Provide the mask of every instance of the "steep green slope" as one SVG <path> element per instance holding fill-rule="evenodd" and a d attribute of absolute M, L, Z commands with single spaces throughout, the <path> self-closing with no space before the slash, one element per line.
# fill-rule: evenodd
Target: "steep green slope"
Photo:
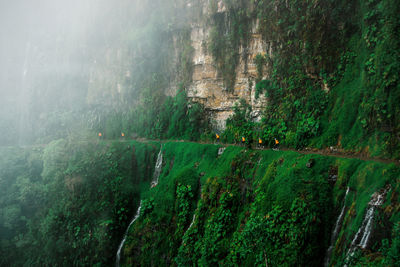
<path fill-rule="evenodd" d="M 399 132 L 398 103 L 400 99 L 400 85 L 398 75 L 400 68 L 400 44 L 398 36 L 400 29 L 400 21 L 398 17 L 400 6 L 396 1 L 375 1 L 361 1 L 357 15 L 359 29 L 352 37 L 346 46 L 346 51 L 342 53 L 342 57 L 335 80 L 339 81 L 333 90 L 327 112 L 323 118 L 324 125 L 322 138 L 319 142 L 320 145 L 334 145 L 338 144 L 342 147 L 349 150 L 363 150 L 372 155 L 399 158 Z"/>
<path fill-rule="evenodd" d="M 397 0 L 344 1 L 340 0 L 300 1 L 255 1 L 251 3 L 239 1 L 223 1 L 227 6 L 227 15 L 221 21 L 218 11 L 214 12 L 213 29 L 220 29 L 219 34 L 211 35 L 211 48 L 218 52 L 213 58 L 222 71 L 232 65 L 228 56 L 222 64 L 221 55 L 236 55 L 240 44 L 246 45 L 246 31 L 254 18 L 259 19 L 259 31 L 267 42 L 267 49 L 255 57 L 253 63 L 257 65 L 258 74 L 255 95 L 265 94 L 269 102 L 264 108 L 262 122 L 254 123 L 249 105 L 242 105 L 235 110 L 235 115 L 227 121 L 227 129 L 221 138 L 230 142 L 243 136 L 255 140 L 261 137 L 268 143 L 277 138 L 286 146 L 299 148 L 309 146 L 321 148 L 332 146 L 349 151 L 365 153 L 369 155 L 390 158 L 399 158 L 400 133 L 399 128 L 400 122 L 399 118 L 400 84 L 398 74 L 400 70 L 400 22 L 399 18 L 400 6 Z"/>
<path fill-rule="evenodd" d="M 399 258 L 399 225 L 400 215 L 399 192 L 399 167 L 376 162 L 331 157 L 286 151 L 250 150 L 242 147 L 230 146 L 223 150 L 219 145 L 175 142 L 162 144 L 163 163 L 158 185 L 150 188 L 160 144 L 119 141 L 68 142 L 60 139 L 44 147 L 20 148 L 2 148 L 0 155 L 0 198 L 1 266 L 36 265 L 69 266 L 109 266 L 114 264 L 117 250 L 127 226 L 142 200 L 140 216 L 130 227 L 127 240 L 122 250 L 122 265 L 181 265 L 248 265 L 286 265 L 319 266 L 324 260 L 327 249 L 332 244 L 331 263 L 340 266 L 347 262 L 357 265 L 397 265 Z M 371 231 L 364 249 L 357 248 L 366 230 L 358 231 L 372 213 Z M 383 196 L 383 204 L 371 206 L 377 191 Z M 331 235 L 337 223 L 339 228 L 331 243 Z M 353 242 L 355 235 L 361 236 Z"/>
<path fill-rule="evenodd" d="M 163 146 L 164 162 L 159 184 L 143 195 L 143 203 L 140 216 L 131 228 L 126 245 L 123 250 L 123 261 L 126 266 L 175 265 L 245 265 L 250 266 L 267 264 L 272 266 L 287 265 L 318 266 L 322 264 L 331 238 L 331 232 L 345 202 L 345 209 L 343 222 L 335 239 L 331 263 L 342 265 L 347 259 L 360 263 L 370 261 L 390 264 L 399 254 L 394 252 L 395 257 L 390 257 L 388 251 L 396 251 L 398 239 L 392 238 L 391 231 L 399 221 L 398 180 L 400 169 L 394 165 L 314 155 L 304 155 L 293 152 L 247 150 L 240 147 L 227 147 L 223 154 L 218 156 L 219 146 L 190 143 L 167 143 Z M 359 250 L 351 257 L 347 257 L 352 239 L 363 222 L 372 193 L 388 188 L 383 205 L 374 210 L 373 230 L 366 249 Z M 347 186 L 350 190 L 344 200 Z"/>

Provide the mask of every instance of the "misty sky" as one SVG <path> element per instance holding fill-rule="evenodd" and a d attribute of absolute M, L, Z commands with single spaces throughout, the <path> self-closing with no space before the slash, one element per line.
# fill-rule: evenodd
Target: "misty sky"
<path fill-rule="evenodd" d="M 67 111 L 82 108 L 87 101 L 88 89 L 91 76 L 101 64 L 110 69 L 119 67 L 103 63 L 116 55 L 107 52 L 113 49 L 118 50 L 125 33 L 136 27 L 137 29 L 146 19 L 146 15 L 143 11 L 146 1 L 126 0 L 111 1 L 107 0 L 18 0 L 8 1 L 0 0 L 0 127 L 3 133 L 7 131 L 12 132 L 24 130 L 28 133 L 32 128 L 35 120 L 46 117 L 58 110 Z M 117 83 L 109 84 L 103 79 L 104 87 L 114 87 Z M 146 3 L 153 6 L 152 0 Z"/>
<path fill-rule="evenodd" d="M 141 80 L 146 73 L 156 72 L 160 62 L 160 57 L 169 47 L 159 32 L 170 30 L 170 22 L 183 26 L 189 13 L 178 8 L 187 7 L 187 1 L 181 0 L 20 0 L 10 1 L 0 0 L 0 128 L 10 136 L 4 139 L 0 135 L 0 143 L 12 143 L 15 135 L 24 132 L 28 135 L 36 128 L 42 129 L 52 115 L 53 121 L 57 121 L 56 116 L 70 112 L 79 112 L 93 106 L 104 106 L 117 109 L 122 104 L 130 106 L 137 98 L 138 93 L 142 88 Z"/>
<path fill-rule="evenodd" d="M 23 78 L 27 79 L 27 82 L 32 82 L 32 78 L 39 73 L 60 71 L 57 68 L 66 68 L 62 58 L 60 58 L 62 53 L 68 54 L 72 52 L 71 50 L 79 50 L 79 44 L 88 29 L 91 13 L 87 7 L 77 1 L 42 1 L 15 0 L 17 1 L 2 1 L 0 9 L 1 40 L 0 55 L 1 59 L 0 68 L 1 75 L 0 86 L 2 100 L 15 101 L 23 87 Z"/>
<path fill-rule="evenodd" d="M 1 59 L 0 66 L 0 86 L 2 102 L 6 99 L 10 101 L 16 97 L 22 89 L 22 79 L 25 75 L 28 80 L 39 75 L 56 75 L 74 73 L 82 73 L 82 68 L 88 68 L 94 59 L 93 54 L 97 48 L 111 45 L 114 39 L 113 33 L 125 26 L 130 27 L 126 23 L 117 25 L 129 16 L 131 21 L 135 21 L 135 13 L 141 10 L 135 1 L 77 0 L 19 0 L 7 1 L 1 0 L 0 7 L 0 39 L 0 55 Z"/>

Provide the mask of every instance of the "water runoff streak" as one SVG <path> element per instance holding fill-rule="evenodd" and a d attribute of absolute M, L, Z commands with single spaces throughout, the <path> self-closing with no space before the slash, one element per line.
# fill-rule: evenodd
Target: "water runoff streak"
<path fill-rule="evenodd" d="M 371 235 L 373 220 L 375 211 L 377 207 L 382 205 L 384 201 L 384 197 L 387 191 L 386 188 L 383 192 L 379 193 L 380 192 L 375 192 L 371 197 L 366 214 L 362 223 L 359 229 L 353 239 L 349 249 L 347 253 L 346 262 L 348 262 L 354 254 L 357 248 L 365 249 L 367 247 L 370 235 Z M 344 266 L 346 267 L 349 265 L 345 264 Z"/>
<path fill-rule="evenodd" d="M 140 204 L 136 213 L 134 217 L 128 226 L 126 230 L 122 241 L 119 246 L 117 253 L 116 260 L 116 267 L 119 267 L 120 265 L 120 256 L 122 248 L 126 240 L 129 229 L 132 224 L 139 218 L 142 204 L 142 201 L 140 201 Z"/>
<path fill-rule="evenodd" d="M 186 234 L 189 230 L 190 230 L 194 223 L 196 218 L 196 214 L 194 214 L 192 218 L 192 220 L 189 227 L 187 229 L 183 235 L 184 236 L 181 236 L 184 237 Z M 181 247 L 183 245 L 184 241 L 184 239 L 182 238 L 182 239 L 181 243 Z"/>
<path fill-rule="evenodd" d="M 349 188 L 348 186 L 344 197 L 342 210 L 341 211 L 336 221 L 334 230 L 332 233 L 331 238 L 330 245 L 328 249 L 326 254 L 324 266 L 327 267 L 329 266 L 329 264 L 331 257 L 333 248 L 340 229 L 342 224 L 345 211 L 345 204 L 346 198 L 349 192 Z"/>
<path fill-rule="evenodd" d="M 162 167 L 163 156 L 162 155 L 162 146 L 159 151 L 157 159 L 153 176 L 153 181 L 151 183 L 151 187 L 154 187 L 158 185 L 159 177 L 161 173 Z"/>
<path fill-rule="evenodd" d="M 190 230 L 194 223 L 196 219 L 196 215 L 195 210 L 192 218 L 192 220 L 189 226 L 183 235 L 183 238 L 189 230 Z M 202 189 L 200 184 L 200 191 L 199 189 L 200 197 L 201 195 Z M 183 244 L 184 240 L 182 239 L 181 245 Z"/>
<path fill-rule="evenodd" d="M 191 226 L 192 227 L 194 223 L 196 218 L 196 214 L 194 214 L 190 225 L 187 230 L 187 232 L 190 228 L 191 230 Z"/>
<path fill-rule="evenodd" d="M 120 244 L 117 252 L 116 259 L 116 267 L 119 267 L 120 265 L 121 251 L 123 246 L 125 242 L 130 228 L 133 223 L 139 218 L 142 204 L 142 201 L 140 201 L 140 204 L 136 213 L 133 219 L 132 219 L 125 232 L 123 239 Z M 153 176 L 153 179 L 151 183 L 151 187 L 155 187 L 158 183 L 160 172 L 161 174 L 162 162 L 162 148 L 161 146 L 157 159 L 155 169 Z"/>
<path fill-rule="evenodd" d="M 222 155 L 224 152 L 226 148 L 227 147 L 220 147 L 218 150 L 218 156 Z"/>

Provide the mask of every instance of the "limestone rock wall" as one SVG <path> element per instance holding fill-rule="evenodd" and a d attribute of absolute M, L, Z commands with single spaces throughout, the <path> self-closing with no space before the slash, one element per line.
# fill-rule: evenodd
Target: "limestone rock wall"
<path fill-rule="evenodd" d="M 232 109 L 235 104 L 241 98 L 245 99 L 252 106 L 254 119 L 259 121 L 262 107 L 267 104 L 265 98 L 261 93 L 259 98 L 255 100 L 255 80 L 257 76 L 256 66 L 253 59 L 258 53 L 269 51 L 267 43 L 263 41 L 262 36 L 257 33 L 257 20 L 253 24 L 249 46 L 245 48 L 241 47 L 239 53 L 240 61 L 236 70 L 236 79 L 233 91 L 229 91 L 225 90 L 222 78 L 219 76 L 214 64 L 212 55 L 207 50 L 209 43 L 210 26 L 207 26 L 205 22 L 195 23 L 191 24 L 191 40 L 194 51 L 193 62 L 194 66 L 193 70 L 192 83 L 188 89 L 188 97 L 194 101 L 202 103 L 210 115 L 215 128 L 220 129 L 224 129 L 226 119 L 233 113 Z M 222 1 L 218 2 L 218 12 L 226 12 L 226 9 Z M 247 48 L 247 64 L 242 55 Z"/>
<path fill-rule="evenodd" d="M 253 58 L 259 53 L 271 52 L 268 45 L 257 31 L 258 25 L 255 19 L 251 28 L 251 36 L 247 47 L 241 47 L 239 51 L 240 60 L 236 70 L 236 81 L 232 91 L 226 91 L 222 77 L 218 73 L 212 56 L 207 49 L 209 47 L 211 26 L 208 22 L 211 11 L 209 0 L 187 0 L 185 12 L 188 12 L 190 19 L 184 20 L 184 29 L 189 22 L 191 32 L 190 37 L 192 46 L 194 50 L 192 61 L 193 65 L 192 82 L 187 89 L 187 94 L 189 98 L 204 105 L 216 129 L 223 129 L 227 118 L 232 114 L 234 105 L 242 98 L 252 105 L 254 121 L 260 119 L 261 111 L 267 102 L 261 93 L 259 98 L 255 100 L 255 81 L 257 73 Z M 90 70 L 87 101 L 92 104 L 104 103 L 117 107 L 131 99 L 131 92 L 141 91 L 135 82 L 135 50 L 117 40 L 109 43 L 106 48 L 99 49 L 93 59 Z M 172 35 L 172 44 L 165 44 L 175 48 L 171 52 L 169 65 L 172 71 L 178 68 L 180 55 L 178 37 Z M 166 95 L 174 96 L 179 88 L 178 84 L 182 81 L 178 77 L 171 77 L 169 86 L 163 89 Z M 224 13 L 228 10 L 222 1 L 217 1 L 217 12 Z M 130 102 L 126 104 L 136 104 Z"/>

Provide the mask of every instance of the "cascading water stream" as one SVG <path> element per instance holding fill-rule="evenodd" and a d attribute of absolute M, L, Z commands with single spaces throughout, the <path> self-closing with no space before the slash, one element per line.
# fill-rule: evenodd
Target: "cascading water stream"
<path fill-rule="evenodd" d="M 183 235 L 184 236 L 181 236 L 184 237 L 189 230 L 190 230 L 194 223 L 196 218 L 196 214 L 194 214 L 192 218 L 192 220 L 189 226 Z M 182 237 L 182 239 L 181 244 L 182 247 L 184 240 Z"/>
<path fill-rule="evenodd" d="M 125 232 L 123 239 L 120 244 L 117 252 L 116 259 L 116 267 L 119 267 L 120 265 L 121 250 L 125 242 L 130 228 L 133 223 L 139 218 L 142 204 L 142 201 L 140 201 L 140 204 L 136 213 L 134 217 L 128 226 Z M 153 176 L 153 179 L 151 183 L 151 187 L 155 187 L 158 183 L 159 177 L 161 172 L 162 164 L 162 146 L 158 155 Z"/>
<path fill-rule="evenodd" d="M 196 219 L 196 215 L 194 212 L 192 219 L 192 220 L 189 226 L 183 235 L 183 237 L 184 237 L 189 230 L 190 230 L 194 223 Z M 201 196 L 201 185 L 200 187 L 200 190 L 199 191 Z M 183 244 L 184 241 L 183 238 L 181 244 Z"/>
<path fill-rule="evenodd" d="M 161 173 L 163 157 L 162 154 L 162 146 L 159 151 L 157 159 L 153 176 L 153 181 L 151 183 L 151 187 L 154 187 L 158 185 L 158 183 L 159 177 Z"/>
<path fill-rule="evenodd" d="M 346 262 L 353 256 L 355 252 L 358 247 L 364 249 L 367 247 L 370 235 L 371 235 L 372 227 L 373 220 L 375 211 L 377 207 L 383 205 L 384 197 L 388 189 L 386 189 L 380 193 L 376 192 L 371 196 L 371 200 L 368 204 L 368 208 L 366 214 L 362 223 L 359 229 L 354 237 L 352 241 L 349 249 L 347 253 Z M 346 267 L 349 265 L 345 264 L 344 266 Z"/>
<path fill-rule="evenodd" d="M 196 218 L 196 214 L 194 214 L 192 219 L 191 223 L 185 233 L 192 227 L 194 223 Z"/>
<path fill-rule="evenodd" d="M 336 221 L 334 230 L 332 233 L 331 238 L 330 245 L 327 251 L 325 260 L 324 265 L 325 267 L 329 266 L 329 263 L 331 258 L 332 252 L 335 242 L 336 239 L 342 224 L 345 211 L 345 204 L 346 198 L 349 192 L 349 188 L 348 186 L 344 197 L 342 210 L 341 211 Z"/>
<path fill-rule="evenodd" d="M 129 230 L 131 225 L 139 218 L 142 204 L 142 201 L 140 201 L 140 204 L 136 213 L 134 217 L 128 226 L 126 230 L 122 241 L 119 246 L 116 257 L 116 267 L 119 267 L 120 260 L 120 256 L 122 248 L 126 240 L 128 233 Z"/>

